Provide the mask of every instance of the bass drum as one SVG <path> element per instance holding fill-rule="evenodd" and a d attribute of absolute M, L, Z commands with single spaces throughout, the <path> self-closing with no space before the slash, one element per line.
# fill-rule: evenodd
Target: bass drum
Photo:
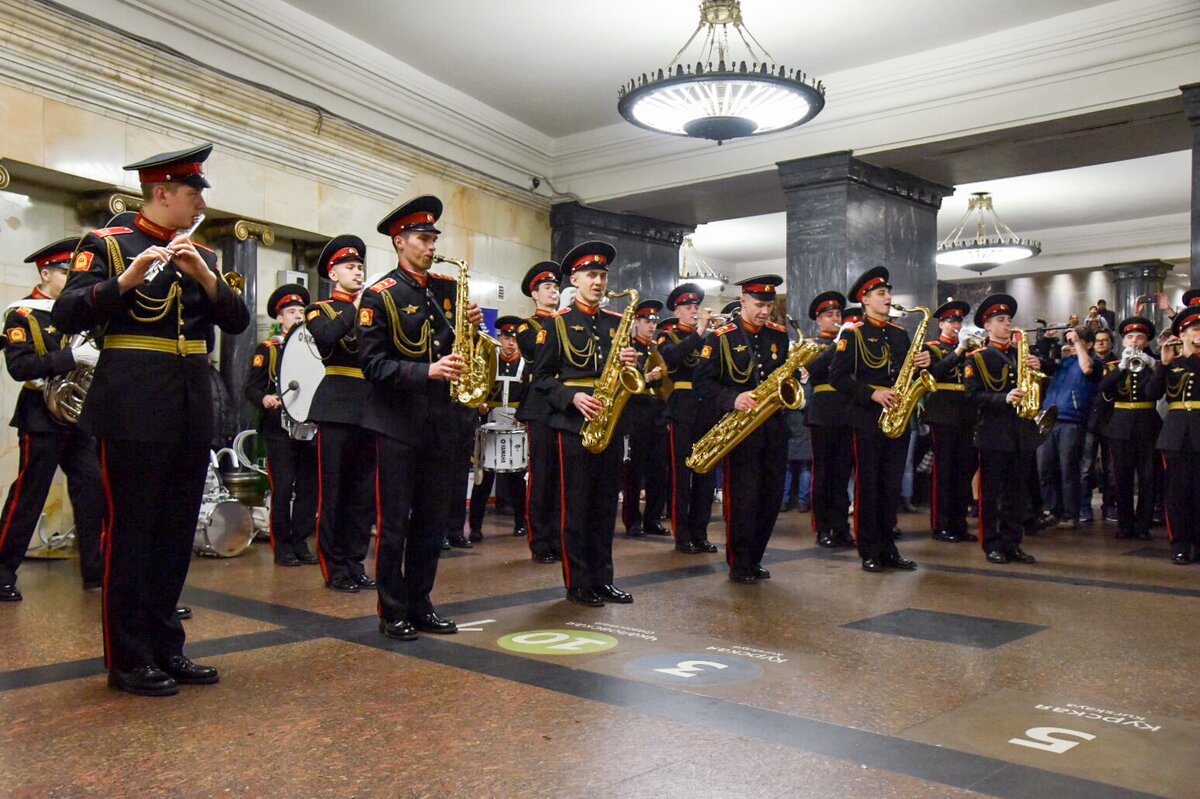
<path fill-rule="evenodd" d="M 286 416 L 296 423 L 308 422 L 312 401 L 325 375 L 325 367 L 315 341 L 304 323 L 297 323 L 289 333 L 283 345 L 279 366 L 279 387 Z"/>
<path fill-rule="evenodd" d="M 249 509 L 238 500 L 224 499 L 214 502 L 204 502 L 201 507 L 194 542 L 194 551 L 201 556 L 220 558 L 231 558 L 240 555 L 250 546 L 255 534 L 254 523 Z"/>

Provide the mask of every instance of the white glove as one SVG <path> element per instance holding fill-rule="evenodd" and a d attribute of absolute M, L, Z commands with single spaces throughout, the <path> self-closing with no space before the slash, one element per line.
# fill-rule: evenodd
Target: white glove
<path fill-rule="evenodd" d="M 1129 369 L 1131 361 L 1130 357 L 1128 355 L 1124 355 L 1120 361 L 1118 367 L 1119 371 L 1125 371 Z"/>
<path fill-rule="evenodd" d="M 90 339 L 86 339 L 78 345 L 71 348 L 72 354 L 77 365 L 95 366 L 99 356 L 99 351 Z"/>

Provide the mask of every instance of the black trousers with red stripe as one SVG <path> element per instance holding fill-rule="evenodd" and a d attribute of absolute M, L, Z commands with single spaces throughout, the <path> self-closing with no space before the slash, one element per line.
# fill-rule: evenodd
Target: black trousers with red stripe
<path fill-rule="evenodd" d="M 853 448 L 855 459 L 855 535 L 860 558 L 880 558 L 896 552 L 893 534 L 908 446 L 908 434 L 896 439 L 889 438 L 876 428 L 853 430 Z"/>
<path fill-rule="evenodd" d="M 811 508 L 814 530 L 817 535 L 827 532 L 839 537 L 849 535 L 849 481 L 853 468 L 852 438 L 850 428 L 844 425 L 831 426 L 813 425 L 809 427 L 812 450 L 812 479 Z"/>
<path fill-rule="evenodd" d="M 622 520 L 627 530 L 636 532 L 644 526 L 652 526 L 658 522 L 653 510 L 663 508 L 668 466 L 668 442 L 658 412 L 658 401 L 646 398 L 631 398 L 624 412 L 629 438 L 629 459 L 624 465 Z M 640 509 L 640 494 L 644 488 L 646 495 L 644 515 Z"/>
<path fill-rule="evenodd" d="M 560 464 L 558 452 L 557 432 L 540 420 L 525 421 L 528 465 L 527 471 L 525 523 L 528 531 L 528 543 L 532 555 L 553 554 L 561 552 L 561 506 Z"/>
<path fill-rule="evenodd" d="M 271 546 L 276 554 L 292 551 L 315 531 L 318 503 L 318 478 L 317 447 L 315 441 L 300 441 L 285 437 L 270 436 L 265 439 L 267 458 L 267 468 L 271 491 L 271 503 L 269 526 Z"/>
<path fill-rule="evenodd" d="M 376 572 L 379 617 L 389 620 L 401 620 L 434 611 L 430 596 L 434 585 L 442 542 L 446 532 L 451 496 L 457 497 L 461 482 L 458 474 L 453 474 L 455 458 L 449 447 L 406 444 L 385 435 L 377 435 L 378 461 L 377 522 L 379 531 L 377 547 Z"/>
<path fill-rule="evenodd" d="M 15 584 L 17 571 L 26 553 L 43 509 L 57 468 L 61 466 L 67 478 L 67 488 L 74 515 L 81 576 L 85 583 L 100 582 L 103 574 L 100 543 L 104 506 L 101 473 L 93 438 L 72 426 L 59 433 L 27 432 L 19 431 L 20 464 L 18 475 L 10 487 L 0 520 L 0 584 Z"/>
<path fill-rule="evenodd" d="M 593 588 L 613 584 L 612 544 L 616 522 L 622 450 L 617 437 L 602 453 L 594 454 L 584 449 L 580 435 L 556 430 L 562 480 L 561 504 L 562 543 L 564 584 L 568 588 Z"/>
<path fill-rule="evenodd" d="M 102 439 L 100 454 L 109 514 L 103 544 L 105 567 L 103 594 L 103 622 L 106 668 L 124 670 L 163 661 L 182 652 L 185 634 L 176 610 L 190 562 L 209 459 L 207 441 L 149 442 Z"/>
<path fill-rule="evenodd" d="M 1196 558 L 1200 553 L 1200 451 L 1165 451 L 1162 453 L 1165 466 L 1165 499 L 1166 519 L 1172 554 Z"/>
<path fill-rule="evenodd" d="M 972 497 L 971 486 L 974 474 L 978 467 L 978 456 L 972 438 L 972 431 L 956 426 L 930 423 L 932 441 L 933 467 L 931 510 L 931 529 L 936 532 L 943 531 L 958 535 L 968 533 L 967 510 Z"/>
<path fill-rule="evenodd" d="M 698 542 L 708 540 L 707 528 L 711 515 L 716 479 L 715 473 L 698 474 L 686 467 L 685 462 L 690 455 L 695 442 L 707 432 L 708 428 L 700 418 L 672 419 L 669 425 L 669 437 L 671 453 L 672 502 L 670 513 L 676 545 L 692 541 Z"/>
<path fill-rule="evenodd" d="M 1152 525 L 1159 481 L 1155 473 L 1158 463 L 1155 441 L 1149 437 L 1125 440 L 1108 439 L 1107 444 L 1112 454 L 1114 469 L 1114 489 L 1118 520 L 1118 531 L 1122 536 L 1148 535 Z M 1134 477 L 1137 481 L 1137 497 L 1135 506 Z"/>
<path fill-rule="evenodd" d="M 364 562 L 370 547 L 370 527 L 375 515 L 375 480 L 376 454 L 374 434 L 356 425 L 321 421 L 317 438 L 319 467 L 318 474 L 319 489 L 316 534 L 320 564 L 326 582 L 365 573 Z"/>
<path fill-rule="evenodd" d="M 1021 545 L 1029 515 L 1030 492 L 1028 475 L 1036 460 L 1035 450 L 1012 452 L 980 448 L 978 457 L 980 476 L 979 522 L 979 536 L 983 551 L 1008 553 Z"/>
<path fill-rule="evenodd" d="M 499 473 L 489 470 L 483 470 L 481 482 L 473 488 L 470 499 L 469 520 L 469 528 L 472 533 L 480 531 L 493 485 L 506 486 L 513 503 L 513 530 L 518 530 L 525 523 L 526 513 L 526 488 L 524 471 Z M 497 490 L 497 496 L 501 491 Z"/>
<path fill-rule="evenodd" d="M 761 563 L 777 518 L 784 493 L 787 465 L 787 429 L 781 417 L 776 415 L 748 437 L 723 460 L 724 478 L 723 500 L 726 526 L 726 559 L 732 573 L 749 574 Z"/>

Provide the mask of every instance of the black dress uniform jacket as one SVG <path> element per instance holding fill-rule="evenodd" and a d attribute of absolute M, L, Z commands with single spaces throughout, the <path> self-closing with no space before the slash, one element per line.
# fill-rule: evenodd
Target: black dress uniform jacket
<path fill-rule="evenodd" d="M 904 328 L 888 321 L 882 326 L 868 320 L 858 323 L 843 332 L 830 368 L 830 380 L 839 395 L 847 401 L 846 413 L 849 426 L 859 430 L 877 430 L 882 407 L 871 399 L 876 388 L 891 389 L 899 373 L 899 369 L 910 347 L 910 336 Z"/>
<path fill-rule="evenodd" d="M 965 392 L 964 364 L 966 356 L 957 354 L 957 344 L 940 338 L 926 343 L 925 348 L 931 354 L 932 362 L 928 370 L 938 383 L 938 391 L 925 396 L 922 417 L 927 423 L 969 429 L 975 422 L 975 409 L 967 399 Z"/>
<path fill-rule="evenodd" d="M 44 392 L 31 382 L 70 373 L 76 366 L 72 353 L 66 346 L 69 342 L 69 337 L 59 332 L 52 322 L 50 311 L 37 308 L 23 307 L 10 310 L 5 321 L 5 331 L 8 342 L 5 352 L 9 374 L 18 381 L 25 381 L 25 385 L 20 392 L 10 425 L 26 432 L 63 432 L 70 429 L 51 415 L 44 401 Z M 46 296 L 36 289 L 25 300 L 46 301 Z"/>
<path fill-rule="evenodd" d="M 599 377 L 609 356 L 621 315 L 605 309 L 584 310 L 576 303 L 550 317 L 539 335 L 534 371 L 534 389 L 545 396 L 550 406 L 547 422 L 554 429 L 579 435 L 585 420 L 573 403 L 573 396 L 580 392 L 594 393 L 593 388 L 565 385 L 567 381 L 595 379 Z M 614 441 L 623 433 L 623 427 L 619 422 Z"/>
<path fill-rule="evenodd" d="M 812 426 L 842 426 L 847 422 L 844 403 L 830 382 L 830 366 L 836 351 L 832 337 L 812 339 L 810 341 L 823 347 L 822 351 L 807 367 L 809 382 L 813 389 L 811 401 L 806 405 L 807 413 L 807 425 Z"/>
<path fill-rule="evenodd" d="M 549 401 L 544 393 L 533 389 L 534 364 L 539 333 L 552 315 L 549 311 L 538 310 L 518 327 L 516 337 L 522 356 L 526 362 L 525 371 L 526 390 L 515 418 L 526 425 L 528 459 L 525 509 L 529 548 L 533 556 L 545 560 L 561 551 L 560 470 L 556 437 L 547 423 L 550 411 Z"/>
<path fill-rule="evenodd" d="M 516 413 L 516 419 L 520 421 L 545 420 L 549 414 L 549 401 L 543 393 L 532 390 L 533 380 L 533 367 L 537 346 L 537 337 L 552 312 L 538 311 L 534 316 L 526 319 L 518 328 L 516 337 L 521 356 L 526 362 L 523 381 L 526 385 L 521 404 Z"/>
<path fill-rule="evenodd" d="M 1110 414 L 1100 430 L 1101 434 L 1110 440 L 1155 440 L 1162 428 L 1162 419 L 1156 408 L 1157 400 L 1163 396 L 1166 387 L 1163 379 L 1154 379 L 1154 373 L 1162 367 L 1155 361 L 1152 368 L 1139 373 L 1119 369 L 1119 361 L 1111 361 L 1105 364 L 1106 372 L 1099 385 L 1097 402 L 1102 400 L 1112 404 Z M 1129 407 L 1130 403 L 1148 407 Z"/>
<path fill-rule="evenodd" d="M 968 354 L 965 367 L 966 395 L 979 414 L 975 430 L 975 444 L 979 449 L 1011 452 L 1036 450 L 1040 442 L 1035 422 L 1018 417 L 1015 407 L 1007 402 L 1007 394 L 1017 386 L 1016 345 L 1002 345 L 992 342 L 987 346 Z"/>
<path fill-rule="evenodd" d="M 245 384 L 244 390 L 247 401 L 262 414 L 259 430 L 264 437 L 274 439 L 285 439 L 289 436 L 281 424 L 282 409 L 267 409 L 261 404 L 266 396 L 279 394 L 278 379 L 279 362 L 282 355 L 282 337 L 274 337 L 258 344 L 252 356 L 251 364 Z"/>
<path fill-rule="evenodd" d="M 325 364 L 326 373 L 313 398 L 310 410 L 310 419 L 320 422 L 334 422 L 357 425 L 361 424 L 364 405 L 368 391 L 362 375 L 359 350 L 358 333 L 355 326 L 357 315 L 353 296 L 336 289 L 330 299 L 312 304 L 305 311 L 306 326 L 312 335 Z"/>
<path fill-rule="evenodd" d="M 1156 394 L 1163 395 L 1170 405 L 1157 441 L 1157 449 L 1168 452 L 1200 451 L 1200 354 L 1186 357 L 1178 357 L 1168 365 L 1158 365 L 1147 382 L 1147 392 L 1152 396 Z"/>

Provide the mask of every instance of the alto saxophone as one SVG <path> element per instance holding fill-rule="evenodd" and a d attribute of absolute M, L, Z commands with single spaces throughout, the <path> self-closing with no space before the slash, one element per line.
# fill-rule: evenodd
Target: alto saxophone
<path fill-rule="evenodd" d="M 1030 353 L 1030 348 L 1026 332 L 1021 329 L 1014 329 L 1012 333 L 1017 345 L 1016 388 L 1024 391 L 1024 396 L 1015 406 L 1019 418 L 1035 422 L 1039 435 L 1045 436 L 1054 425 L 1057 415 L 1057 407 L 1042 410 L 1042 383 L 1047 377 L 1043 372 L 1030 368 L 1027 363 Z"/>
<path fill-rule="evenodd" d="M 470 303 L 468 279 L 469 265 L 464 261 L 434 254 L 433 261 L 453 264 L 458 267 L 456 298 L 455 338 L 451 352 L 462 357 L 464 364 L 461 376 L 450 384 L 452 400 L 467 407 L 478 408 L 485 403 L 497 376 L 499 343 L 476 326 L 470 325 L 467 320 L 467 309 Z"/>
<path fill-rule="evenodd" d="M 823 350 L 821 345 L 811 342 L 803 342 L 791 348 L 783 364 L 778 367 L 750 393 L 759 406 L 750 411 L 729 411 L 696 443 L 684 464 L 693 471 L 702 474 L 708 473 L 753 432 L 782 407 L 794 410 L 802 408 L 805 402 L 803 390 L 794 373 L 814 360 Z"/>
<path fill-rule="evenodd" d="M 612 346 L 603 370 L 596 382 L 593 397 L 603 405 L 601 412 L 594 418 L 585 422 L 581 430 L 584 447 L 594 454 L 602 453 L 609 445 L 624 407 L 631 395 L 645 393 L 646 384 L 645 377 L 637 368 L 624 364 L 620 358 L 620 352 L 630 341 L 633 320 L 640 294 L 633 288 L 620 293 L 608 292 L 607 297 L 614 299 L 629 295 L 629 304 L 622 315 L 619 325 L 613 336 Z"/>
<path fill-rule="evenodd" d="M 932 315 L 930 309 L 923 307 L 907 309 L 893 303 L 891 307 L 903 313 L 919 313 L 922 317 L 892 390 L 898 397 L 898 401 L 889 408 L 884 408 L 878 421 L 879 428 L 888 438 L 897 439 L 907 431 L 912 417 L 924 395 L 936 391 L 936 381 L 928 371 L 923 369 L 918 371 L 914 361 L 921 350 Z"/>

